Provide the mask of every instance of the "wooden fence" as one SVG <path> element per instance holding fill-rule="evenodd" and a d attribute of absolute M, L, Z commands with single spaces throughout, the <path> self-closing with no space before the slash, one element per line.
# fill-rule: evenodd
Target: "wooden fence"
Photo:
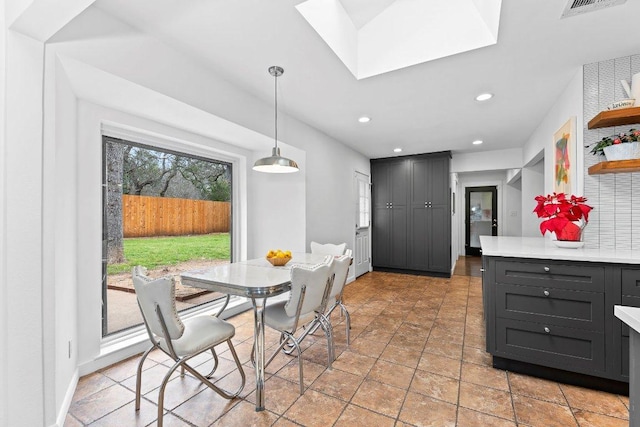
<path fill-rule="evenodd" d="M 230 232 L 230 225 L 231 208 L 229 202 L 221 202 L 185 199 L 127 195 L 123 195 L 123 227 L 124 237 L 144 237 L 178 235 L 206 234 L 217 232 Z"/>

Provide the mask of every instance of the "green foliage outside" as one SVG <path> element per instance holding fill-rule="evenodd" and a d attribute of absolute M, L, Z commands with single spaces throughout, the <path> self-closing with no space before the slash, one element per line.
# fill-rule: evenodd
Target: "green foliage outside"
<path fill-rule="evenodd" d="M 107 270 L 108 275 L 126 272 L 130 272 L 133 266 L 142 265 L 149 269 L 165 266 L 173 265 L 192 260 L 211 260 L 230 259 L 230 238 L 229 233 L 215 233 L 204 235 L 167 237 L 132 238 L 124 238 L 124 253 L 126 262 L 108 265 Z"/>

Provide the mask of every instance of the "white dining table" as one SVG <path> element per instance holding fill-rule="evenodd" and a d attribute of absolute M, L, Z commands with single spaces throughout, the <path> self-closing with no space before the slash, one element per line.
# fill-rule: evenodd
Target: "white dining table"
<path fill-rule="evenodd" d="M 305 253 L 293 253 L 292 258 L 284 267 L 274 267 L 264 258 L 230 263 L 181 273 L 182 284 L 212 291 L 250 298 L 252 302 L 254 313 L 254 339 L 256 382 L 256 411 L 264 411 L 264 384 L 265 340 L 264 309 L 267 298 L 280 295 L 290 290 L 291 284 L 290 279 L 291 265 L 313 265 L 323 262 L 325 255 L 321 255 Z"/>

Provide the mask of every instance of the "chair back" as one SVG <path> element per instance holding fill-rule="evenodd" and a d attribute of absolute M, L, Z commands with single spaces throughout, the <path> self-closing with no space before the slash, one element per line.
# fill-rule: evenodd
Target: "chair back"
<path fill-rule="evenodd" d="M 133 282 L 138 302 L 146 325 L 150 332 L 158 337 L 166 338 L 155 307 L 159 307 L 169 335 L 168 339 L 177 339 L 181 337 L 184 331 L 184 326 L 178 315 L 175 303 L 175 284 L 172 278 L 164 277 L 156 279 L 152 279 L 141 273 L 147 271 L 142 268 L 133 267 Z"/>
<path fill-rule="evenodd" d="M 339 295 L 340 295 L 346 282 L 350 265 L 352 260 L 352 251 L 349 249 L 347 249 L 344 255 L 338 257 L 334 259 L 333 264 L 333 272 L 334 276 L 333 283 L 330 296 L 334 298 Z"/>
<path fill-rule="evenodd" d="M 323 263 L 310 267 L 298 265 L 291 266 L 291 287 L 290 298 L 285 307 L 286 314 L 290 317 L 295 317 L 298 305 L 302 295 L 302 287 L 305 286 L 306 288 L 300 311 L 300 316 L 304 316 L 317 310 L 322 304 L 332 266 L 333 257 L 327 257 Z"/>
<path fill-rule="evenodd" d="M 336 244 L 326 243 L 328 244 L 322 244 L 312 241 L 310 245 L 312 254 L 328 255 L 339 256 L 344 254 L 346 246 L 346 243 Z"/>

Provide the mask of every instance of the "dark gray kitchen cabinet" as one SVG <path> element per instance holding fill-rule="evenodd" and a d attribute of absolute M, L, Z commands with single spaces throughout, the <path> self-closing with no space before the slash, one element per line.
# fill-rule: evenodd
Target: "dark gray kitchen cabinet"
<path fill-rule="evenodd" d="M 407 262 L 407 247 L 408 231 L 407 212 L 408 184 L 408 163 L 403 160 L 380 163 L 372 163 L 372 175 L 375 180 L 372 187 L 372 202 L 373 206 L 372 227 L 372 254 L 374 265 L 389 268 L 406 268 Z"/>
<path fill-rule="evenodd" d="M 629 332 L 622 322 L 614 316 L 614 306 L 619 304 L 640 307 L 640 266 L 634 265 L 526 258 L 483 256 L 483 294 L 486 328 L 486 350 L 493 355 L 494 367 L 548 377 L 547 367 L 569 373 L 570 382 L 580 380 L 581 384 L 619 391 L 618 385 L 629 382 Z M 585 374 L 589 377 L 575 377 L 574 374 Z M 559 375 L 555 370 L 551 377 Z"/>
<path fill-rule="evenodd" d="M 371 160 L 373 213 L 372 224 L 372 262 L 374 268 L 391 269 L 433 273 L 449 276 L 451 267 L 451 226 L 449 172 L 450 152 L 386 159 Z"/>
<path fill-rule="evenodd" d="M 410 168 L 410 184 L 411 234 L 409 256 L 409 264 L 413 269 L 427 271 L 446 273 L 451 269 L 450 249 L 451 219 L 449 200 L 449 156 L 434 156 L 412 160 Z"/>

